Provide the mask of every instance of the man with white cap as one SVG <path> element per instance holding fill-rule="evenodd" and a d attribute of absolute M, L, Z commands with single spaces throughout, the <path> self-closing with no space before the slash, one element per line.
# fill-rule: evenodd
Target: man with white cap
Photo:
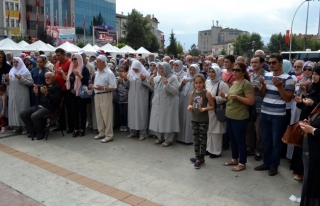
<path fill-rule="evenodd" d="M 116 90 L 117 86 L 116 79 L 112 71 L 108 69 L 106 64 L 107 58 L 103 55 L 98 55 L 96 62 L 97 71 L 95 77 L 94 84 L 90 84 L 89 87 L 91 89 L 93 88 L 95 93 L 95 97 L 94 97 L 96 117 L 97 121 L 99 134 L 93 138 L 95 139 L 101 139 L 102 143 L 108 142 L 113 140 L 113 119 L 112 90 Z"/>

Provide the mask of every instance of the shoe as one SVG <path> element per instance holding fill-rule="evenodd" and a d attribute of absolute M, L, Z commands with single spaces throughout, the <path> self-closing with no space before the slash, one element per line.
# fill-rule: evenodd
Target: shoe
<path fill-rule="evenodd" d="M 249 148 L 247 148 L 247 155 L 250 156 L 255 154 L 254 150 Z"/>
<path fill-rule="evenodd" d="M 2 126 L 1 131 L 0 133 L 3 134 L 6 132 L 6 128 L 4 126 L 3 128 Z"/>
<path fill-rule="evenodd" d="M 254 168 L 254 170 L 259 171 L 269 170 L 270 168 L 270 167 L 264 164 L 262 164 Z"/>
<path fill-rule="evenodd" d="M 262 158 L 261 154 L 257 154 L 259 153 L 255 154 L 255 160 L 258 161 L 262 160 Z"/>
<path fill-rule="evenodd" d="M 162 144 L 163 141 L 164 143 L 164 140 L 157 139 L 154 143 L 157 144 Z"/>
<path fill-rule="evenodd" d="M 172 144 L 168 141 L 164 141 L 161 145 L 163 147 L 167 147 Z"/>
<path fill-rule="evenodd" d="M 23 130 L 21 134 L 24 135 L 30 133 L 28 131 L 24 130 Z"/>
<path fill-rule="evenodd" d="M 139 139 L 141 141 L 145 140 L 147 138 L 144 136 L 140 136 Z"/>
<path fill-rule="evenodd" d="M 74 138 L 78 136 L 79 135 L 79 131 L 78 130 L 74 130 L 73 135 L 72 133 L 72 137 L 74 137 Z"/>
<path fill-rule="evenodd" d="M 233 159 L 229 160 L 229 161 L 224 163 L 223 165 L 226 166 L 238 165 L 239 164 L 237 159 Z"/>
<path fill-rule="evenodd" d="M 210 154 L 210 158 L 217 158 L 221 157 L 221 153 L 220 155 Z"/>
<path fill-rule="evenodd" d="M 193 158 L 190 158 L 190 160 L 193 164 L 194 163 L 199 159 L 195 157 L 191 157 Z M 205 159 L 202 159 L 204 160 L 199 163 L 205 163 Z"/>
<path fill-rule="evenodd" d="M 79 130 L 78 133 L 80 137 L 85 136 L 85 131 L 83 130 Z"/>
<path fill-rule="evenodd" d="M 130 133 L 127 137 L 127 138 L 131 138 L 135 136 L 133 133 Z"/>
<path fill-rule="evenodd" d="M 30 132 L 27 137 L 29 138 L 36 137 L 38 135 L 34 132 Z"/>
<path fill-rule="evenodd" d="M 101 139 L 101 143 L 104 143 L 108 142 L 113 141 L 113 138 L 111 137 L 106 137 L 103 139 Z"/>
<path fill-rule="evenodd" d="M 63 128 L 59 127 L 58 127 L 52 130 L 54 132 L 59 131 L 67 129 L 62 127 Z M 72 133 L 71 131 L 70 133 Z"/>
<path fill-rule="evenodd" d="M 13 130 L 13 127 L 12 126 L 8 126 L 8 130 Z"/>
<path fill-rule="evenodd" d="M 68 128 L 66 132 L 68 134 L 70 134 L 74 132 L 72 129 Z M 59 129 L 59 131 L 60 131 L 60 130 Z"/>
<path fill-rule="evenodd" d="M 232 168 L 232 171 L 237 172 L 241 171 L 246 169 L 246 166 L 243 164 L 239 163 L 238 165 Z"/>
<path fill-rule="evenodd" d="M 294 174 L 294 179 L 298 181 L 302 181 L 304 176 L 299 174 L 295 175 Z"/>
<path fill-rule="evenodd" d="M 201 167 L 201 163 L 198 161 L 197 160 L 194 164 L 194 168 L 196 169 L 200 169 Z"/>
<path fill-rule="evenodd" d="M 211 153 L 207 151 L 206 152 L 205 156 L 211 155 Z"/>
<path fill-rule="evenodd" d="M 268 173 L 269 176 L 274 176 L 278 174 L 278 167 L 270 167 L 270 169 Z"/>
<path fill-rule="evenodd" d="M 95 140 L 102 139 L 106 136 L 96 135 L 94 138 Z"/>
<path fill-rule="evenodd" d="M 123 128 L 124 133 L 125 132 L 129 131 L 128 130 L 128 129 L 125 125 Z"/>
<path fill-rule="evenodd" d="M 123 126 L 120 126 L 120 132 L 123 132 L 124 131 Z"/>
<path fill-rule="evenodd" d="M 39 140 L 40 140 L 44 139 L 45 133 L 38 135 L 36 139 Z"/>

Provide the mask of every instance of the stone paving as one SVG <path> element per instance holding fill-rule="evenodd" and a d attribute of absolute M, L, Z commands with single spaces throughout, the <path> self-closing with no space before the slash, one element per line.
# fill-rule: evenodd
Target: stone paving
<path fill-rule="evenodd" d="M 223 152 L 222 157 L 215 159 L 206 158 L 206 162 L 199 170 L 195 170 L 188 159 L 194 155 L 193 146 L 176 143 L 166 148 L 154 144 L 155 138 L 149 138 L 144 141 L 140 141 L 136 138 L 129 139 L 125 136 L 129 133 L 115 132 L 114 142 L 104 143 L 93 139 L 94 135 L 90 130 L 86 136 L 74 138 L 69 135 L 62 137 L 60 132 L 51 132 L 48 140 L 32 141 L 24 135 L 13 135 L 9 129 L 6 134 L 0 135 L 0 182 L 9 186 L 9 190 L 21 193 L 29 198 L 22 204 L 17 201 L 9 205 L 42 205 L 55 206 L 114 205 L 196 205 L 224 205 L 228 206 L 239 205 L 261 205 L 268 206 L 299 205 L 290 201 L 289 198 L 292 194 L 300 198 L 301 182 L 294 181 L 287 160 L 282 159 L 279 169 L 279 174 L 273 177 L 268 176 L 267 171 L 260 172 L 254 171 L 252 167 L 262 164 L 252 157 L 248 157 L 247 169 L 241 172 L 232 172 L 231 168 L 221 165 L 231 157 L 230 151 Z M 0 206 L 9 204 L 3 204 L 3 200 L 10 195 L 0 194 Z"/>

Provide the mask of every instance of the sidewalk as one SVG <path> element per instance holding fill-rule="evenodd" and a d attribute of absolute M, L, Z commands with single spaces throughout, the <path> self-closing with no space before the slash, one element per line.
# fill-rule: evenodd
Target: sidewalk
<path fill-rule="evenodd" d="M 194 155 L 193 146 L 175 143 L 171 146 L 164 148 L 154 144 L 155 138 L 150 138 L 144 141 L 140 141 L 136 138 L 130 139 L 126 138 L 127 133 L 115 132 L 114 142 L 104 143 L 93 139 L 93 135 L 90 130 L 86 136 L 74 138 L 69 135 L 62 137 L 60 132 L 51 132 L 48 140 L 32 141 L 24 135 L 11 136 L 11 130 L 0 136 L 0 181 L 41 204 L 50 206 L 55 205 L 59 206 L 110 205 L 193 205 L 197 206 L 202 205 L 268 205 L 272 206 L 297 205 L 288 199 L 292 194 L 300 198 L 301 183 L 294 180 L 286 160 L 282 159 L 278 175 L 270 178 L 267 173 L 254 171 L 253 167 L 262 163 L 256 162 L 253 157 L 248 157 L 247 170 L 238 173 L 232 172 L 230 167 L 221 166 L 226 161 L 231 157 L 230 151 L 223 152 L 222 157 L 217 159 L 206 158 L 206 164 L 199 170 L 195 170 L 188 159 Z M 1 206 L 3 197 L 1 194 L 0 201 Z M 21 205 L 18 203 L 10 205 Z M 31 205 L 27 203 L 22 205 Z"/>

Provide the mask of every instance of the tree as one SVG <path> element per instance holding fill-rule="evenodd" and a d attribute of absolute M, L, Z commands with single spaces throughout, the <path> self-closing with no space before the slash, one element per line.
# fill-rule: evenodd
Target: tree
<path fill-rule="evenodd" d="M 125 28 L 127 33 L 125 38 L 126 44 L 130 45 L 132 48 L 137 49 L 141 47 L 142 46 L 146 48 L 149 48 L 151 43 L 151 38 L 150 40 L 151 34 L 151 28 L 147 19 L 143 17 L 144 16 L 135 9 L 132 10 L 132 11 L 128 16 L 127 22 L 124 24 L 124 28 Z"/>
<path fill-rule="evenodd" d="M 157 38 L 154 34 L 150 32 L 150 35 L 152 36 L 149 37 L 151 41 L 149 47 L 147 47 L 145 48 L 151 52 L 157 52 L 159 50 L 160 46 L 160 45 Z"/>
<path fill-rule="evenodd" d="M 280 33 L 278 34 L 273 34 L 271 35 L 269 43 L 267 45 L 270 52 L 271 53 L 279 53 L 279 50 L 285 51 L 289 51 L 290 50 L 290 46 L 289 44 L 285 44 L 285 35 L 283 35 Z M 291 50 L 294 51 L 301 51 L 303 47 L 303 45 L 302 43 L 299 47 L 299 41 L 294 35 L 292 38 L 292 46 Z M 281 45 L 281 49 L 280 47 Z"/>
<path fill-rule="evenodd" d="M 198 56 L 200 54 L 200 50 L 197 48 L 195 44 L 192 44 L 190 51 L 190 54 L 193 56 Z"/>
<path fill-rule="evenodd" d="M 170 42 L 169 44 L 167 53 L 170 54 L 174 55 L 176 57 L 178 53 L 177 52 L 177 42 L 173 32 L 173 31 L 172 29 L 169 40 Z"/>
<path fill-rule="evenodd" d="M 220 55 L 227 55 L 227 53 L 225 49 L 223 48 L 220 53 Z"/>
<path fill-rule="evenodd" d="M 22 36 L 15 36 L 13 40 L 17 43 L 18 43 L 23 40 L 26 42 L 29 42 L 29 36 L 24 36 L 20 35 Z"/>
<path fill-rule="evenodd" d="M 184 50 L 183 52 L 183 47 L 181 43 L 179 42 L 177 42 L 177 53 L 179 54 L 183 54 Z"/>
<path fill-rule="evenodd" d="M 118 43 L 118 48 L 120 49 L 125 46 L 127 45 L 124 43 Z"/>
<path fill-rule="evenodd" d="M 251 35 L 244 34 L 237 36 L 236 40 L 234 42 L 234 54 L 236 55 L 240 55 L 249 56 L 253 49 L 255 50 L 262 49 L 263 45 L 264 45 L 261 39 L 261 38 L 260 34 L 256 33 L 253 32 Z"/>
<path fill-rule="evenodd" d="M 80 48 L 82 48 L 86 45 L 85 42 L 81 41 L 78 41 L 76 45 Z"/>
<path fill-rule="evenodd" d="M 79 26 L 75 28 L 75 33 L 78 34 L 84 34 L 84 30 L 83 27 L 79 27 Z"/>
<path fill-rule="evenodd" d="M 93 26 L 104 25 L 105 21 L 104 23 L 104 19 L 101 13 L 99 11 L 99 14 L 95 17 L 93 17 L 93 21 L 91 23 L 90 28 L 91 28 L 90 32 L 92 35 L 93 27 Z M 82 33 L 83 35 L 83 32 Z"/>

